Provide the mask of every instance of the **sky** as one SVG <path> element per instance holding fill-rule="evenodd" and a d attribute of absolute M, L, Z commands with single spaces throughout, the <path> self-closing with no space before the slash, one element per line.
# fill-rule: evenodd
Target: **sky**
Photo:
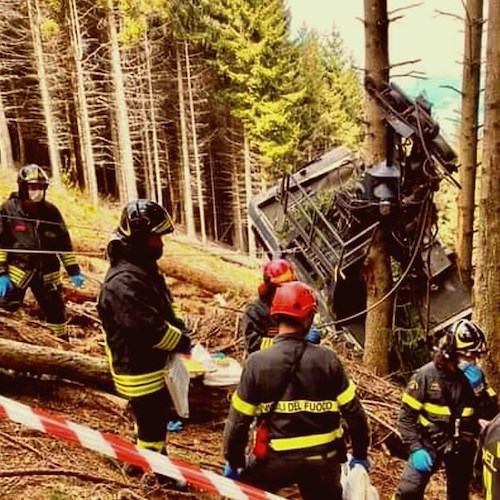
<path fill-rule="evenodd" d="M 420 59 L 420 62 L 395 68 L 391 72 L 394 81 L 413 97 L 423 90 L 434 102 L 435 115 L 449 136 L 456 125 L 453 123 L 459 109 L 459 94 L 449 89 L 442 89 L 440 85 L 453 85 L 459 88 L 461 83 L 461 64 L 463 48 L 463 8 L 461 0 L 387 0 L 390 18 L 402 16 L 399 20 L 390 23 L 389 32 L 389 51 L 391 64 Z M 287 0 L 291 15 L 292 35 L 304 23 L 311 28 L 315 28 L 319 33 L 328 34 L 334 25 L 339 31 L 346 49 L 353 56 L 356 66 L 364 67 L 364 29 L 361 20 L 363 16 L 363 0 Z M 424 72 L 428 79 L 422 80 L 405 77 L 394 77 L 399 73 L 406 73 L 411 70 Z M 409 9 L 400 10 L 408 5 L 415 5 Z M 453 15 L 440 14 L 436 11 L 446 12 Z"/>

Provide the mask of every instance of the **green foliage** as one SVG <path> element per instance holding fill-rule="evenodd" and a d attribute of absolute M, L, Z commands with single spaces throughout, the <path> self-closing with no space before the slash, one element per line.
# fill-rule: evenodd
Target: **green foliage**
<path fill-rule="evenodd" d="M 130 46 L 143 41 L 148 26 L 148 20 L 151 16 L 156 15 L 166 18 L 170 15 L 170 2 L 167 0 L 118 0 L 118 5 L 123 16 L 123 23 L 119 34 L 120 42 L 126 46 Z"/>
<path fill-rule="evenodd" d="M 41 32 L 44 37 L 49 37 L 54 36 L 58 34 L 60 30 L 60 27 L 56 20 L 55 20 L 51 18 L 45 18 L 41 23 L 40 28 Z"/>
<path fill-rule="evenodd" d="M 299 54 L 298 62 L 300 70 L 300 77 L 306 90 L 305 97 L 297 111 L 301 115 L 302 131 L 300 143 L 310 159 L 337 145 L 345 145 L 353 149 L 359 147 L 362 124 L 362 88 L 350 61 L 344 54 L 344 48 L 338 32 L 333 31 L 328 39 L 321 38 L 314 30 L 309 31 L 304 29 L 300 32 L 296 42 Z"/>
<path fill-rule="evenodd" d="M 137 18 L 126 18 L 123 26 L 120 32 L 119 36 L 120 42 L 124 44 L 129 46 L 134 44 L 143 39 L 144 35 L 146 31 L 147 27 L 146 19 L 142 17 Z"/>
<path fill-rule="evenodd" d="M 434 199 L 438 212 L 439 234 L 439 238 L 445 245 L 451 249 L 455 247 L 458 224 L 457 198 L 458 194 L 458 188 L 450 183 L 445 181 L 440 183 L 439 190 L 434 195 Z"/>
<path fill-rule="evenodd" d="M 207 10 L 207 15 L 204 19 L 205 35 L 203 41 L 211 54 L 211 61 L 220 79 L 219 97 L 230 107 L 232 115 L 241 120 L 251 141 L 259 150 L 271 176 L 289 168 L 297 149 L 300 135 L 300 125 L 294 114 L 294 107 L 303 95 L 295 74 L 294 51 L 288 37 L 288 20 L 282 0 L 273 0 L 264 3 L 256 0 L 220 0 L 209 3 L 202 2 Z"/>

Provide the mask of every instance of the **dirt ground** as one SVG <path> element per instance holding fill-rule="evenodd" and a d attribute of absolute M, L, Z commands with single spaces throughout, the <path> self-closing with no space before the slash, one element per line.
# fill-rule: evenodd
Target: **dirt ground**
<path fill-rule="evenodd" d="M 185 493 L 175 492 L 145 477 L 141 479 L 131 479 L 124 475 L 120 464 L 96 453 L 56 439 L 38 431 L 31 430 L 5 419 L 0 419 L 0 498 L 15 500 L 29 498 L 33 500 L 89 500 L 207 498 L 205 494 L 194 490 Z M 237 359 L 242 360 L 242 343 L 238 332 L 241 309 L 255 289 L 259 273 L 219 258 L 204 264 L 203 253 L 198 247 L 188 259 L 173 254 L 163 263 L 171 290 L 194 331 L 193 338 L 212 351 L 221 350 Z M 133 422 L 123 400 L 78 384 L 50 378 L 16 373 L 0 373 L 0 394 L 34 407 L 38 407 L 92 428 L 130 439 L 133 432 Z M 84 294 L 75 294 L 69 287 L 65 289 L 70 319 L 70 343 L 56 340 L 39 320 L 37 307 L 29 296 L 23 310 L 15 314 L 0 312 L 0 337 L 103 357 L 103 341 L 95 309 L 95 298 L 106 268 L 105 262 L 89 259 L 84 264 L 84 272 L 89 278 Z M 364 371 L 356 356 L 345 349 L 341 339 L 333 337 L 326 341 L 339 352 L 360 389 L 368 411 L 374 435 L 371 457 L 373 462 L 371 477 L 383 500 L 390 498 L 398 481 L 404 462 L 388 454 L 386 444 L 395 420 L 401 390 L 387 381 L 374 378 Z M 170 434 L 168 444 L 170 455 L 219 474 L 224 464 L 221 452 L 221 436 L 228 409 L 228 392 L 213 391 L 213 401 L 208 408 L 191 411 L 193 417 L 185 423 L 182 431 Z M 444 499 L 443 477 L 437 476 L 432 483 L 425 498 L 436 500 Z M 293 488 L 279 493 L 288 498 L 299 498 Z"/>

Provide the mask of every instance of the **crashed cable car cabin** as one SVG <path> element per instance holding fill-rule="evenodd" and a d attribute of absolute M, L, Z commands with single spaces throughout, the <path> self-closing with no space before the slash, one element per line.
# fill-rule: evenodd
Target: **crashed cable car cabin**
<path fill-rule="evenodd" d="M 366 87 L 383 111 L 392 140 L 386 160 L 376 165 L 364 165 L 361 159 L 344 147 L 335 148 L 310 162 L 291 175 L 284 176 L 279 183 L 250 201 L 249 212 L 257 239 L 269 255 L 283 255 L 295 264 L 301 279 L 318 289 L 323 322 L 335 330 L 343 330 L 359 347 L 363 346 L 366 299 L 365 285 L 360 272 L 377 228 L 383 229 L 390 255 L 396 308 L 394 328 L 411 333 L 412 341 L 418 335 L 425 340 L 445 328 L 454 321 L 471 313 L 470 293 L 458 280 L 453 255 L 442 246 L 437 238 L 437 215 L 433 197 L 442 181 L 456 182 L 451 175 L 458 170 L 456 154 L 439 132 L 439 126 L 431 116 L 430 104 L 422 97 L 412 100 L 393 83 L 378 89 L 368 81 Z"/>

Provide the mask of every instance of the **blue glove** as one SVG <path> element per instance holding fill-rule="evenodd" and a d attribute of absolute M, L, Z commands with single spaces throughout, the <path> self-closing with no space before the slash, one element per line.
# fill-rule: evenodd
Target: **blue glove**
<path fill-rule="evenodd" d="M 179 432 L 182 430 L 183 426 L 182 422 L 180 421 L 169 421 L 167 425 L 167 431 L 170 432 Z"/>
<path fill-rule="evenodd" d="M 458 365 L 463 372 L 473 390 L 477 392 L 481 391 L 484 387 L 484 376 L 482 370 L 476 364 L 472 363 L 461 362 Z"/>
<path fill-rule="evenodd" d="M 240 474 L 237 469 L 232 469 L 228 462 L 224 465 L 223 472 L 223 476 L 230 479 L 237 480 L 240 478 Z"/>
<path fill-rule="evenodd" d="M 356 465 L 360 465 L 364 467 L 367 472 L 369 472 L 370 467 L 370 463 L 368 459 L 359 459 L 355 457 L 352 457 L 349 462 L 348 465 L 349 465 L 349 469 L 351 469 Z"/>
<path fill-rule="evenodd" d="M 410 453 L 409 462 L 410 466 L 417 471 L 422 473 L 431 472 L 433 464 L 433 460 L 431 456 L 427 450 L 423 448 L 414 451 Z"/>
<path fill-rule="evenodd" d="M 9 291 L 13 289 L 13 284 L 9 276 L 10 275 L 5 274 L 1 276 L 0 277 L 0 298 L 5 298 L 5 297 Z"/>
<path fill-rule="evenodd" d="M 80 272 L 79 274 L 73 275 L 70 278 L 72 283 L 75 288 L 82 288 L 85 282 L 85 278 Z"/>
<path fill-rule="evenodd" d="M 319 344 L 321 340 L 321 336 L 319 331 L 317 327 L 313 326 L 311 326 L 308 333 L 305 338 L 309 342 L 313 344 Z"/>

